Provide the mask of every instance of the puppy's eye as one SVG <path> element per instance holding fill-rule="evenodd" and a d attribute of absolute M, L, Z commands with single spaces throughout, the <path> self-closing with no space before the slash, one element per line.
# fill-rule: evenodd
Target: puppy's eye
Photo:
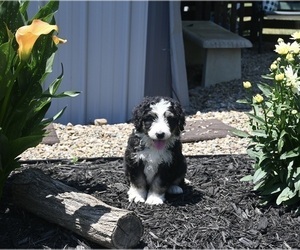
<path fill-rule="evenodd" d="M 147 129 L 151 127 L 152 122 L 154 121 L 155 117 L 152 116 L 152 115 L 148 115 L 144 117 L 143 122 L 146 129 L 147 127 Z"/>
<path fill-rule="evenodd" d="M 151 122 L 155 119 L 154 118 L 152 115 L 149 115 L 145 116 L 144 120 L 143 118 L 144 122 Z"/>
<path fill-rule="evenodd" d="M 172 116 L 168 116 L 167 119 L 170 126 L 172 128 L 176 127 L 178 124 L 178 119 L 176 117 Z"/>

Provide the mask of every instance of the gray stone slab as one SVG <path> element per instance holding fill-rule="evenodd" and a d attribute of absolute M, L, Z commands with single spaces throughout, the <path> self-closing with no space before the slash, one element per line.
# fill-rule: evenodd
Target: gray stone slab
<path fill-rule="evenodd" d="M 208 120 L 197 120 L 187 121 L 186 124 L 185 129 L 182 134 L 181 139 L 182 143 L 193 142 L 202 141 L 206 140 L 210 140 L 218 138 L 223 138 L 227 136 L 228 135 L 232 135 L 230 131 L 234 129 L 233 128 L 216 119 L 210 119 Z"/>
<path fill-rule="evenodd" d="M 248 40 L 210 21 L 183 21 L 182 24 L 184 35 L 188 37 L 196 43 L 203 48 L 248 48 L 252 47 L 252 43 Z"/>
<path fill-rule="evenodd" d="M 43 138 L 42 142 L 40 143 L 45 144 L 52 145 L 56 143 L 59 143 L 59 138 L 57 136 L 56 132 L 52 123 L 50 124 L 46 127 L 47 136 Z"/>

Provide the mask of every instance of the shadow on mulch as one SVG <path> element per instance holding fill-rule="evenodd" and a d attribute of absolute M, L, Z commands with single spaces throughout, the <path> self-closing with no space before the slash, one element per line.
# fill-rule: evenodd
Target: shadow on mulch
<path fill-rule="evenodd" d="M 128 203 L 127 196 L 128 185 L 125 181 L 121 159 L 99 159 L 95 161 L 79 162 L 75 164 L 61 162 L 53 163 L 47 163 L 25 164 L 24 167 L 40 168 L 47 174 L 83 192 L 91 194 L 108 204 L 117 207 L 132 210 L 142 219 L 145 231 L 140 243 L 137 248 L 257 248 L 298 248 L 300 244 L 299 230 L 300 218 L 295 216 L 290 212 L 278 207 L 259 207 L 257 196 L 252 191 L 252 186 L 244 182 L 239 182 L 240 178 L 252 172 L 251 161 L 247 156 L 239 155 L 218 156 L 187 157 L 188 167 L 187 179 L 192 182 L 185 187 L 182 195 L 168 196 L 165 204 L 158 206 L 150 206 L 143 204 Z M 0 206 L 0 248 L 102 248 L 57 225 L 48 222 L 15 206 L 9 197 L 9 182 Z"/>

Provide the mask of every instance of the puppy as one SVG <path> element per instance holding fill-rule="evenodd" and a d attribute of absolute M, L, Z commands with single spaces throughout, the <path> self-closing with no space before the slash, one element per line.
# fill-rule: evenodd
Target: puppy
<path fill-rule="evenodd" d="M 130 188 L 128 192 L 129 201 L 142 202 L 153 205 L 162 204 L 165 199 L 165 193 L 179 194 L 183 192 L 182 188 L 178 185 L 183 184 L 185 175 L 187 170 L 186 160 L 182 153 L 182 145 L 180 139 L 180 133 L 184 130 L 185 120 L 185 116 L 181 106 L 178 102 L 168 97 L 160 97 L 146 97 L 133 111 L 133 123 L 135 128 L 129 138 L 124 158 L 125 174 L 130 184 Z"/>

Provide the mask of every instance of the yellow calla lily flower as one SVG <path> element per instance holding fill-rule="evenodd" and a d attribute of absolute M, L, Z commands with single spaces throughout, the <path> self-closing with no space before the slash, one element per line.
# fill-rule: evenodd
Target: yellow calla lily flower
<path fill-rule="evenodd" d="M 58 26 L 56 25 L 50 25 L 49 23 L 36 19 L 35 18 L 30 25 L 23 26 L 19 28 L 16 32 L 16 40 L 19 46 L 18 53 L 19 56 L 22 61 L 27 60 L 29 56 L 36 41 L 39 37 L 41 35 L 49 34 L 50 32 L 54 30 L 58 31 Z"/>

